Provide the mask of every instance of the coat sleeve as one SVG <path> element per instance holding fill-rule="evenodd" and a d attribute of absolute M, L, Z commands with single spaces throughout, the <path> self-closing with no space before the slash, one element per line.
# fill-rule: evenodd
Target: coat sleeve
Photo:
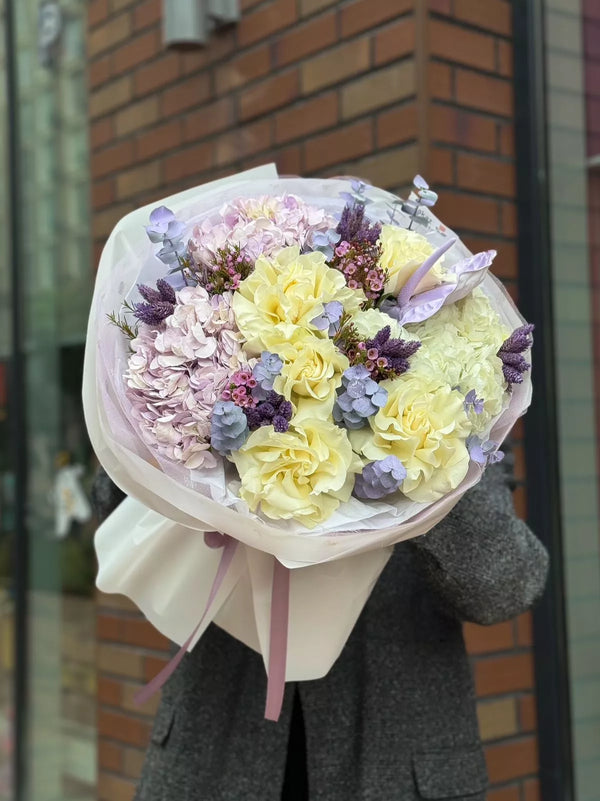
<path fill-rule="evenodd" d="M 516 516 L 511 493 L 512 461 L 508 453 L 504 462 L 488 467 L 480 482 L 467 493 L 444 520 L 428 533 L 411 541 L 420 557 L 427 581 L 440 598 L 446 611 L 462 620 L 488 625 L 509 619 L 527 610 L 543 592 L 547 576 L 549 559 L 546 549 L 524 522 Z"/>
<path fill-rule="evenodd" d="M 101 466 L 97 470 L 91 489 L 92 503 L 97 516 L 100 523 L 104 521 L 120 503 L 125 498 L 125 494 L 115 485 Z"/>

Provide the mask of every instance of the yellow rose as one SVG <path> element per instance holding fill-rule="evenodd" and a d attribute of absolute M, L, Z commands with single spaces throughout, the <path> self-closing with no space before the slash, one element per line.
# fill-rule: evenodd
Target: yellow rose
<path fill-rule="evenodd" d="M 311 325 L 311 321 L 322 313 L 324 304 L 334 300 L 341 302 L 345 310 L 351 314 L 358 310 L 365 297 L 362 291 L 349 289 L 341 272 L 327 266 L 324 254 L 317 252 L 300 254 L 298 246 L 284 248 L 274 259 L 262 256 L 257 260 L 252 274 L 241 283 L 238 291 L 234 293 L 232 304 L 238 327 L 247 340 L 245 350 L 253 356 L 266 349 L 276 351 L 281 344 L 293 340 L 298 334 L 299 330 L 310 331 L 313 335 L 326 338 L 326 332 L 319 332 Z"/>
<path fill-rule="evenodd" d="M 397 457 L 408 471 L 401 488 L 402 492 L 417 503 L 437 500 L 459 485 L 468 470 L 469 456 L 465 442 L 472 428 L 463 407 L 463 396 L 433 376 L 419 374 L 411 370 L 397 379 L 382 382 L 381 386 L 388 390 L 388 402 L 369 421 L 370 428 L 349 432 L 354 448 L 369 460 L 379 460 L 391 455 Z"/>
<path fill-rule="evenodd" d="M 326 520 L 339 506 L 341 502 L 349 499 L 354 483 L 354 475 L 362 469 L 361 462 L 353 452 L 345 430 L 328 421 L 307 419 L 303 423 L 293 424 L 286 433 L 277 433 L 272 426 L 261 427 L 252 433 L 242 448 L 232 454 L 231 459 L 235 464 L 241 477 L 240 495 L 254 512 L 259 507 L 266 516 L 273 519 L 294 519 L 311 528 Z"/>
<path fill-rule="evenodd" d="M 382 255 L 380 259 L 380 266 L 387 270 L 388 276 L 385 286 L 385 291 L 397 295 L 412 275 L 435 250 L 426 238 L 416 232 L 390 225 L 383 225 L 379 240 L 382 250 Z M 453 276 L 448 276 L 442 271 L 440 258 L 418 285 L 417 291 L 422 292 L 442 283 L 455 280 Z"/>
<path fill-rule="evenodd" d="M 340 352 L 330 339 L 323 339 L 307 334 L 298 338 L 292 343 L 287 343 L 279 347 L 277 353 L 284 363 L 281 373 L 275 380 L 274 389 L 297 407 L 298 413 L 310 413 L 322 419 L 331 416 L 337 388 L 341 383 L 341 374 L 350 366 L 346 356 Z"/>

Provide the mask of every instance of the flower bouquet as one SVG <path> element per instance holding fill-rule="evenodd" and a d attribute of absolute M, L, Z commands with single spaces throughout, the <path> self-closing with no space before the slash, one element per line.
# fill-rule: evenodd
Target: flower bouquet
<path fill-rule="evenodd" d="M 407 201 L 352 179 L 282 179 L 268 166 L 188 191 L 126 216 L 113 231 L 102 254 L 89 323 L 84 378 L 84 406 L 92 445 L 110 477 L 130 496 L 97 531 L 100 589 L 129 595 L 158 629 L 182 646 L 178 659 L 195 644 L 211 620 L 263 655 L 269 678 L 266 717 L 278 717 L 285 680 L 315 679 L 325 674 L 338 656 L 395 543 L 425 533 L 440 521 L 489 464 L 501 458 L 501 441 L 531 401 L 528 353 L 532 335 L 500 283 L 488 271 L 495 252 L 473 254 L 430 212 L 437 196 L 419 176 Z M 165 680 L 176 661 L 149 688 Z"/>

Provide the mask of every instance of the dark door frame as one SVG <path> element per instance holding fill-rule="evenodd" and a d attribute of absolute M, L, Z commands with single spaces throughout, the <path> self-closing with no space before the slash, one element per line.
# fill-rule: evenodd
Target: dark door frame
<path fill-rule="evenodd" d="M 11 461 L 15 478 L 13 565 L 12 581 L 14 590 L 14 670 L 13 703 L 14 709 L 13 732 L 14 741 L 12 782 L 14 801 L 26 801 L 27 756 L 28 678 L 28 604 L 29 540 L 26 526 L 27 466 L 25 403 L 25 354 L 23 344 L 23 316 L 24 312 L 23 269 L 20 244 L 23 231 L 23 222 L 21 218 L 21 182 L 19 174 L 19 146 L 20 142 L 17 61 L 15 26 L 14 0 L 4 0 L 4 24 L 6 61 L 5 72 L 7 104 L 7 139 L 8 161 L 6 172 L 7 189 L 9 200 L 8 254 L 11 285 L 11 355 L 8 379 L 8 404 L 11 433 Z"/>
<path fill-rule="evenodd" d="M 515 76 L 517 188 L 519 229 L 519 295 L 521 309 L 528 320 L 536 324 L 537 334 L 533 348 L 534 392 L 532 405 L 525 420 L 525 438 L 528 505 L 528 522 L 549 550 L 552 562 L 546 592 L 534 612 L 534 645 L 541 793 L 542 801 L 574 801 L 574 786 L 568 660 L 568 645 L 565 614 L 565 588 L 561 517 L 552 286 L 546 92 L 544 0 L 513 0 Z"/>

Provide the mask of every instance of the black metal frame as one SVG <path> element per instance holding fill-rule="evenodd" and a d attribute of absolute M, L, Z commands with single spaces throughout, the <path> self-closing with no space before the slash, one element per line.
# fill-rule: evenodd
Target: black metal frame
<path fill-rule="evenodd" d="M 13 0 L 5 0 L 5 30 L 8 158 L 7 173 L 10 212 L 8 254 L 11 275 L 12 329 L 11 361 L 8 384 L 9 392 L 9 417 L 11 433 L 11 460 L 15 476 L 15 525 L 13 555 L 13 579 L 15 610 L 14 623 L 14 723 L 13 798 L 17 801 L 26 799 L 28 691 L 28 595 L 29 573 L 29 539 L 26 524 L 27 479 L 28 475 L 25 431 L 26 427 L 25 404 L 25 356 L 23 346 L 23 316 L 24 312 L 22 272 L 22 261 L 20 257 L 21 226 L 20 209 L 18 88 L 15 19 Z"/>
<path fill-rule="evenodd" d="M 535 323 L 538 331 L 533 350 L 535 389 L 532 405 L 526 419 L 525 435 L 528 499 L 528 521 L 550 552 L 551 564 L 547 590 L 534 612 L 534 640 L 541 792 L 543 801 L 574 801 L 574 787 L 568 664 L 568 646 L 565 615 L 565 591 L 562 542 L 553 319 L 550 232 L 550 194 L 547 149 L 547 131 L 544 8 L 543 0 L 513 0 L 515 66 L 517 184 L 519 231 L 519 295 L 521 308 L 528 320 Z"/>

